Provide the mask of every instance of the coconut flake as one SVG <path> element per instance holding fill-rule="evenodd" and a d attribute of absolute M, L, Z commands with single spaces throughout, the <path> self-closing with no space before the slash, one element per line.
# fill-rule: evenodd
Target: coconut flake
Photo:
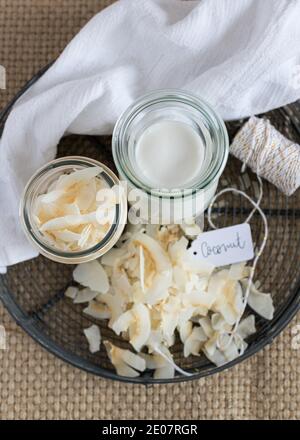
<path fill-rule="evenodd" d="M 87 314 L 87 315 L 96 319 L 102 320 L 105 319 L 110 319 L 111 317 L 111 313 L 107 305 L 100 303 L 96 301 L 92 300 L 91 302 L 90 300 L 88 307 L 86 307 L 83 311 L 83 313 Z"/>
<path fill-rule="evenodd" d="M 76 296 L 76 298 L 74 298 L 74 304 L 86 303 L 96 298 L 96 297 L 99 293 L 88 288 L 86 288 L 82 290 L 79 290 Z"/>
<path fill-rule="evenodd" d="M 192 257 L 191 252 L 189 249 L 185 254 L 181 261 L 181 265 L 182 264 L 184 269 L 188 271 L 197 273 L 198 275 L 205 276 L 210 276 L 215 268 L 213 264 L 203 260 L 199 260 L 195 258 Z"/>
<path fill-rule="evenodd" d="M 255 322 L 255 318 L 254 315 L 251 315 L 241 321 L 239 325 L 238 324 L 237 332 L 242 339 L 245 339 L 250 336 L 256 332 Z"/>
<path fill-rule="evenodd" d="M 159 243 L 150 237 L 146 236 L 146 234 L 138 233 L 134 238 L 134 243 L 142 246 L 148 252 L 155 263 L 157 272 L 162 272 L 167 271 L 171 269 L 171 263 L 167 253 L 163 249 L 159 244 Z"/>
<path fill-rule="evenodd" d="M 40 195 L 37 200 L 38 200 L 38 202 L 45 204 L 47 204 L 55 202 L 59 199 L 65 194 L 64 190 L 54 190 L 42 195 Z"/>
<path fill-rule="evenodd" d="M 204 317 L 199 319 L 199 323 L 202 329 L 207 337 L 208 338 L 212 337 L 214 333 L 214 329 L 212 326 L 212 324 L 210 318 L 206 317 Z"/>
<path fill-rule="evenodd" d="M 86 287 L 88 287 L 92 290 L 97 292 L 104 293 L 108 292 L 109 288 L 109 283 L 107 275 L 101 264 L 97 261 L 92 261 L 90 262 L 81 264 L 76 267 L 73 273 L 73 277 L 75 281 Z"/>
<path fill-rule="evenodd" d="M 84 329 L 83 331 L 88 341 L 89 345 L 89 349 L 91 353 L 95 353 L 99 351 L 100 350 L 101 336 L 99 327 L 97 325 L 93 325 L 88 328 Z"/>
<path fill-rule="evenodd" d="M 79 226 L 88 223 L 95 222 L 96 216 L 95 218 L 95 213 L 87 213 L 89 214 L 75 215 L 67 215 L 60 217 L 55 218 L 48 221 L 41 226 L 40 231 L 55 231 Z"/>
<path fill-rule="evenodd" d="M 107 252 L 101 259 L 101 263 L 104 265 L 113 267 L 122 256 L 124 256 L 125 252 L 123 249 L 112 248 L 112 249 Z"/>
<path fill-rule="evenodd" d="M 168 363 L 166 363 L 163 367 L 159 368 L 156 369 L 153 377 L 156 379 L 173 379 L 175 375 L 175 370 L 172 364 Z"/>
<path fill-rule="evenodd" d="M 115 346 L 111 343 L 105 340 L 104 344 L 107 350 L 108 355 L 118 374 L 122 376 L 133 377 L 137 377 L 140 373 L 146 369 L 146 364 L 145 360 L 141 357 L 127 350 L 122 349 Z"/>
<path fill-rule="evenodd" d="M 244 278 L 244 270 L 246 263 L 247 262 L 242 262 L 238 263 L 231 265 L 228 273 L 228 277 L 233 280 L 242 280 L 240 279 Z"/>
<path fill-rule="evenodd" d="M 102 294 L 97 297 L 97 300 L 107 305 L 111 315 L 109 323 L 109 327 L 111 328 L 115 321 L 123 314 L 124 310 L 124 303 L 120 297 L 120 296 L 107 293 L 108 294 Z"/>
<path fill-rule="evenodd" d="M 200 354 L 200 350 L 203 345 L 206 340 L 207 342 L 207 337 L 205 333 L 202 328 L 198 327 L 194 327 L 191 334 L 190 335 L 186 340 L 184 343 L 184 357 L 188 357 L 191 354 L 195 356 L 199 356 Z"/>
<path fill-rule="evenodd" d="M 193 325 L 191 321 L 186 321 L 181 324 L 180 323 L 177 327 L 181 341 L 184 344 L 188 338 L 191 334 L 193 329 Z"/>
<path fill-rule="evenodd" d="M 273 301 L 271 295 L 266 293 L 262 293 L 256 290 L 252 284 L 249 294 L 248 299 L 248 305 L 257 313 L 264 318 L 268 320 L 272 320 L 274 316 L 274 308 Z"/>
<path fill-rule="evenodd" d="M 96 197 L 96 186 L 95 179 L 91 179 L 87 184 L 81 186 L 79 189 L 78 193 L 76 195 L 75 202 L 78 207 L 81 211 L 86 211 L 91 208 L 91 207 L 95 201 Z"/>
<path fill-rule="evenodd" d="M 169 295 L 168 290 L 172 283 L 172 271 L 165 271 L 158 274 L 154 276 L 151 286 L 147 289 L 146 288 L 145 302 L 150 305 L 154 305 L 166 299 Z"/>
<path fill-rule="evenodd" d="M 72 243 L 77 242 L 81 239 L 81 235 L 68 230 L 69 229 L 65 229 L 65 230 L 58 231 L 54 231 L 53 233 L 56 238 L 67 243 Z"/>
<path fill-rule="evenodd" d="M 144 346 L 149 338 L 151 330 L 151 324 L 149 311 L 145 305 L 141 304 L 135 304 L 130 311 L 128 311 L 121 315 L 113 324 L 112 329 L 118 334 L 129 329 L 129 337 L 131 345 L 138 351 Z"/>
<path fill-rule="evenodd" d="M 86 183 L 97 176 L 102 173 L 103 169 L 101 167 L 97 166 L 93 166 L 93 167 L 84 168 L 84 169 L 77 170 L 69 174 L 62 175 L 58 181 L 56 187 L 56 189 L 62 189 L 66 191 L 68 188 L 75 184 L 79 182 L 84 182 Z"/>
<path fill-rule="evenodd" d="M 74 300 L 75 299 L 77 295 L 79 290 L 78 288 L 73 286 L 69 286 L 66 290 L 65 292 L 65 296 Z"/>
<path fill-rule="evenodd" d="M 185 220 L 180 226 L 186 236 L 193 239 L 197 238 L 197 237 L 202 231 L 199 225 L 196 224 L 195 219 L 196 218 L 192 218 L 190 219 L 185 219 Z"/>

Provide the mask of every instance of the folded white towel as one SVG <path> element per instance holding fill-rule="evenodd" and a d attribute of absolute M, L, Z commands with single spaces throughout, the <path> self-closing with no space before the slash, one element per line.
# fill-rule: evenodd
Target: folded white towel
<path fill-rule="evenodd" d="M 262 112 L 288 103 L 300 98 L 299 66 L 300 62 L 300 1 L 296 0 L 208 0 L 192 1 L 170 0 L 120 0 L 93 18 L 70 43 L 56 62 L 38 82 L 21 98 L 8 118 L 0 145 L 0 209 L 0 266 L 7 266 L 35 256 L 36 252 L 27 241 L 20 228 L 18 217 L 18 206 L 21 193 L 27 180 L 38 167 L 55 157 L 56 145 L 65 133 L 110 134 L 117 118 L 134 99 L 151 90 L 159 88 L 182 88 L 193 92 L 209 101 L 225 119 L 234 119 Z"/>

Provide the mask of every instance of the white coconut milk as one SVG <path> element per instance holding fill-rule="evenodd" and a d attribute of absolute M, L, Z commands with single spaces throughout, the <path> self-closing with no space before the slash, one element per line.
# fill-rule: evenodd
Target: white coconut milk
<path fill-rule="evenodd" d="M 136 162 L 140 172 L 151 187 L 157 189 L 178 189 L 189 188 L 196 177 L 198 176 L 204 161 L 204 146 L 200 136 L 191 126 L 185 123 L 176 121 L 162 120 L 151 125 L 144 131 L 138 140 L 136 148 Z"/>

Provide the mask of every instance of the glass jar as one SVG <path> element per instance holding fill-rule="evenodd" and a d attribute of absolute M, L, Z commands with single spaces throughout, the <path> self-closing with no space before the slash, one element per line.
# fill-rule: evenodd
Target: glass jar
<path fill-rule="evenodd" d="M 207 208 L 217 189 L 218 181 L 227 161 L 229 150 L 228 134 L 224 123 L 214 110 L 204 101 L 198 97 L 184 91 L 171 89 L 155 91 L 140 98 L 123 113 L 115 125 L 112 142 L 113 155 L 120 179 L 127 181 L 129 201 L 133 206 L 138 217 L 144 221 L 156 224 L 180 223 L 188 219 L 197 217 Z M 139 168 L 136 158 L 137 144 L 143 133 L 152 125 L 162 121 L 173 121 L 188 124 L 200 136 L 204 149 L 204 158 L 199 172 L 187 188 L 174 189 L 170 190 L 152 188 Z"/>
<path fill-rule="evenodd" d="M 36 200 L 39 195 L 45 194 L 48 189 L 62 174 L 66 174 L 72 171 L 90 167 L 98 166 L 102 168 L 101 177 L 105 182 L 109 188 L 119 184 L 120 182 L 116 175 L 107 167 L 103 164 L 95 160 L 89 158 L 77 156 L 71 156 L 54 160 L 42 167 L 31 178 L 25 188 L 20 204 L 20 217 L 22 226 L 29 241 L 37 247 L 40 253 L 52 260 L 62 263 L 73 264 L 77 264 L 90 261 L 99 257 L 111 249 L 120 237 L 126 224 L 127 218 L 127 203 L 126 194 L 122 192 L 119 202 L 116 206 L 114 221 L 104 238 L 97 244 L 90 248 L 79 251 L 63 251 L 51 245 L 39 230 L 33 217 L 33 213 Z"/>

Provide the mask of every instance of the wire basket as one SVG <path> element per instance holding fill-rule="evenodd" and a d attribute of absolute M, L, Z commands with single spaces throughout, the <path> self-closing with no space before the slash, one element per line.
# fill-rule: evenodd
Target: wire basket
<path fill-rule="evenodd" d="M 41 256 L 32 260 L 18 264 L 9 268 L 7 274 L 0 276 L 0 297 L 10 313 L 21 327 L 47 350 L 69 363 L 86 371 L 106 378 L 141 384 L 166 383 L 201 378 L 224 370 L 246 359 L 271 342 L 288 323 L 299 309 L 300 275 L 300 190 L 292 197 L 287 198 L 272 185 L 264 180 L 264 196 L 261 205 L 268 219 L 270 233 L 266 248 L 258 264 L 255 279 L 260 281 L 262 291 L 271 292 L 274 301 L 275 313 L 273 320 L 269 321 L 256 317 L 257 333 L 248 339 L 249 346 L 245 353 L 237 359 L 221 367 L 214 366 L 204 356 L 183 358 L 182 343 L 178 340 L 171 350 L 178 365 L 191 373 L 190 378 L 177 375 L 174 379 L 166 380 L 153 379 L 151 372 L 146 372 L 137 378 L 127 378 L 118 376 L 108 358 L 103 344 L 99 353 L 90 354 L 83 329 L 94 323 L 100 326 L 103 341 L 107 339 L 121 347 L 127 347 L 127 343 L 106 326 L 106 321 L 96 321 L 82 313 L 84 306 L 76 304 L 64 296 L 64 291 L 72 282 L 72 272 L 74 267 L 53 262 Z M 79 136 L 72 135 L 62 139 L 58 148 L 58 156 L 75 155 L 87 156 L 99 160 L 115 171 L 111 150 L 111 137 Z M 214 208 L 214 222 L 220 227 L 242 223 L 250 212 L 252 208 L 246 199 L 228 193 Z M 293 104 L 266 114 L 276 128 L 289 138 L 300 143 L 300 103 Z M 253 199 L 257 198 L 258 186 L 256 176 L 249 171 L 245 174 L 240 174 L 241 162 L 231 157 L 220 181 L 219 189 L 235 186 L 246 191 Z M 15 101 L 48 69 L 47 65 L 22 89 L 0 115 L 0 136 L 7 117 Z M 252 236 L 255 243 L 259 244 L 263 237 L 263 226 L 260 216 L 256 213 L 251 221 Z M 231 139 L 244 121 L 237 121 L 227 124 Z"/>

